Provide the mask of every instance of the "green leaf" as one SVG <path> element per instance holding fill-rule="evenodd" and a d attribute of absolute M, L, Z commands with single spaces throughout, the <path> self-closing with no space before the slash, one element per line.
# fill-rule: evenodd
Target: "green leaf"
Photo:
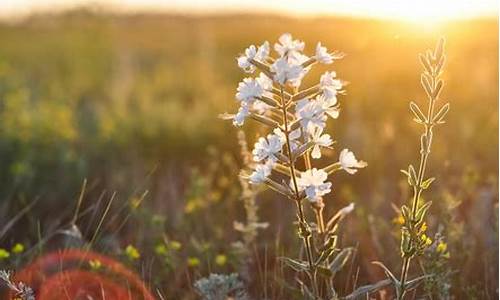
<path fill-rule="evenodd" d="M 430 177 L 432 178 L 429 178 L 423 182 L 422 183 L 420 187 L 425 190 L 426 188 L 427 190 L 433 181 L 434 183 L 435 178 L 434 177 Z"/>
<path fill-rule="evenodd" d="M 417 104 L 412 101 L 410 103 L 410 109 L 412 113 L 413 113 L 415 117 L 415 121 L 422 124 L 427 122 L 427 119 Z"/>
<path fill-rule="evenodd" d="M 443 81 L 441 80 L 439 80 L 436 85 L 435 89 L 433 93 L 433 97 L 434 99 L 438 99 L 440 93 L 443 87 Z"/>
<path fill-rule="evenodd" d="M 336 250 L 334 247 L 332 248 L 324 249 L 321 253 L 317 260 L 316 259 L 315 265 L 318 266 L 331 256 Z"/>
<path fill-rule="evenodd" d="M 386 287 L 387 286 L 391 284 L 391 281 L 388 279 L 386 279 L 370 285 L 365 285 L 358 288 L 355 291 L 348 295 L 341 298 L 343 300 L 358 300 L 367 299 L 367 294 L 369 294 Z"/>
<path fill-rule="evenodd" d="M 405 289 L 408 290 L 416 288 L 420 283 L 426 279 L 433 277 L 433 274 L 429 274 L 427 275 L 423 275 L 414 279 L 410 280 L 405 283 Z"/>
<path fill-rule="evenodd" d="M 432 69 L 429 62 L 425 56 L 421 54 L 420 53 L 419 58 L 421 63 L 425 70 L 430 74 L 432 74 Z"/>
<path fill-rule="evenodd" d="M 352 248 L 345 248 L 340 252 L 330 264 L 329 267 L 330 270 L 333 274 L 334 275 L 339 271 L 346 265 L 354 251 L 354 249 Z"/>
<path fill-rule="evenodd" d="M 421 223 L 426 214 L 432 203 L 432 201 L 429 201 L 420 206 L 417 210 L 416 217 L 417 224 Z"/>
<path fill-rule="evenodd" d="M 334 273 L 329 269 L 325 267 L 321 266 L 317 266 L 316 269 L 319 273 L 320 274 L 328 278 L 333 277 L 334 275 Z"/>
<path fill-rule="evenodd" d="M 309 289 L 300 279 L 296 278 L 296 280 L 299 284 L 300 285 L 303 296 L 307 296 L 306 297 L 305 299 L 314 300 L 316 300 L 316 298 L 312 292 Z"/>
<path fill-rule="evenodd" d="M 401 172 L 407 176 L 408 180 L 408 184 L 411 186 L 416 186 L 417 178 L 415 170 L 413 166 L 411 164 L 406 172 L 406 170 L 401 170 Z"/>
<path fill-rule="evenodd" d="M 435 50 L 434 53 L 434 57 L 437 61 L 438 60 L 442 57 L 443 57 L 444 52 L 444 48 L 445 42 L 444 38 L 440 38 L 440 40 L 439 40 Z"/>
<path fill-rule="evenodd" d="M 426 75 L 425 73 L 421 75 L 421 84 L 423 87 L 429 98 L 432 98 L 433 94 L 433 90 L 431 88 L 431 84 L 430 86 L 428 75 Z"/>
<path fill-rule="evenodd" d="M 309 265 L 307 264 L 308 263 L 303 261 L 299 261 L 286 257 L 279 257 L 278 259 L 293 269 L 298 272 L 308 271 L 309 269 Z"/>
<path fill-rule="evenodd" d="M 444 118 L 448 112 L 450 108 L 450 104 L 449 103 L 445 103 L 447 104 L 443 105 L 436 115 L 434 117 L 432 121 L 434 123 L 439 124 L 443 124 L 444 122 Z"/>
<path fill-rule="evenodd" d="M 311 141 L 309 142 L 304 144 L 294 150 L 292 154 L 292 161 L 294 161 L 299 157 L 303 155 L 309 150 L 313 148 L 315 144 L 313 141 Z"/>
<path fill-rule="evenodd" d="M 391 281 L 395 287 L 399 288 L 400 287 L 400 283 L 399 281 L 393 274 L 383 263 L 378 261 L 375 261 L 371 263 L 374 264 L 382 268 L 384 271 L 386 275 Z"/>

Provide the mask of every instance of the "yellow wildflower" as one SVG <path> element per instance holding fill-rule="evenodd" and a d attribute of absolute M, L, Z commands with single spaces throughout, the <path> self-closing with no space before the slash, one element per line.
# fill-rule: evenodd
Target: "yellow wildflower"
<path fill-rule="evenodd" d="M 166 255 L 167 253 L 167 248 L 164 243 L 162 243 L 158 244 L 155 248 L 155 253 L 159 255 Z"/>
<path fill-rule="evenodd" d="M 192 267 L 196 267 L 200 265 L 200 260 L 198 258 L 194 257 L 189 257 L 187 261 L 188 265 L 188 266 Z"/>
<path fill-rule="evenodd" d="M 437 252 L 441 253 L 445 253 L 447 249 L 447 244 L 441 241 L 440 241 L 437 246 L 436 249 Z"/>
<path fill-rule="evenodd" d="M 6 250 L 2 248 L 0 248 L 0 260 L 2 260 L 6 259 L 10 257 L 10 253 Z"/>
<path fill-rule="evenodd" d="M 90 259 L 89 264 L 92 270 L 99 270 L 102 266 L 102 264 L 100 260 L 94 259 L 95 260 L 91 260 Z"/>
<path fill-rule="evenodd" d="M 135 260 L 140 258 L 140 254 L 138 250 L 134 246 L 130 245 L 128 245 L 125 250 L 125 253 L 127 257 L 131 260 Z"/>
<path fill-rule="evenodd" d="M 179 250 L 182 246 L 183 245 L 179 242 L 174 240 L 169 242 L 169 247 L 174 250 Z"/>
<path fill-rule="evenodd" d="M 23 244 L 19 243 L 16 243 L 12 248 L 12 250 L 11 248 L 12 253 L 18 254 L 24 252 L 25 248 Z"/>
<path fill-rule="evenodd" d="M 405 221 L 404 217 L 401 215 L 399 215 L 399 216 L 393 219 L 393 223 L 397 224 L 398 225 L 404 225 Z"/>
<path fill-rule="evenodd" d="M 220 266 L 224 266 L 227 262 L 227 256 L 223 255 L 224 254 L 221 254 L 217 255 L 215 259 L 215 263 Z"/>

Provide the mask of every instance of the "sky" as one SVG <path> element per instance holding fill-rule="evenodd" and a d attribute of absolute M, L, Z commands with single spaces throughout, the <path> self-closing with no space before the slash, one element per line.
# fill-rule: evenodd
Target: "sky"
<path fill-rule="evenodd" d="M 0 0 L 0 17 L 14 17 L 26 15 L 33 11 L 55 11 L 83 5 L 102 6 L 125 12 L 148 11 L 161 11 L 183 13 L 206 13 L 254 12 L 268 12 L 299 15 L 342 15 L 368 17 L 414 20 L 441 20 L 453 18 L 467 18 L 498 15 L 498 5 L 497 0 L 250 0 L 104 0 Z"/>

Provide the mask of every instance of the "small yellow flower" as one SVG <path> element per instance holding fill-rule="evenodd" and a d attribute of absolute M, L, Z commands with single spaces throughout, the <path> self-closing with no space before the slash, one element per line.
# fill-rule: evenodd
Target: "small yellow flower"
<path fill-rule="evenodd" d="M 169 247 L 173 250 L 179 250 L 182 246 L 183 245 L 179 242 L 174 240 L 169 242 Z"/>
<path fill-rule="evenodd" d="M 393 223 L 397 224 L 398 225 L 404 225 L 405 221 L 404 217 L 401 215 L 399 215 L 399 216 L 393 219 Z"/>
<path fill-rule="evenodd" d="M 221 254 L 217 255 L 215 259 L 215 263 L 220 266 L 224 266 L 227 262 L 227 256 L 223 255 L 224 254 Z"/>
<path fill-rule="evenodd" d="M 437 252 L 440 253 L 445 253 L 447 249 L 447 244 L 441 241 L 440 241 L 437 246 L 436 249 Z"/>
<path fill-rule="evenodd" d="M 140 254 L 138 250 L 134 246 L 130 245 L 128 245 L 125 250 L 125 253 L 127 257 L 131 260 L 136 260 L 140 258 Z"/>
<path fill-rule="evenodd" d="M 420 230 L 421 232 L 425 232 L 427 229 L 428 228 L 426 223 L 424 222 L 421 227 Z"/>
<path fill-rule="evenodd" d="M 10 253 L 6 250 L 2 248 L 0 248 L 0 260 L 2 260 L 6 259 L 10 257 Z"/>
<path fill-rule="evenodd" d="M 219 202 L 217 201 L 221 200 L 222 196 L 220 192 L 218 191 L 212 191 L 209 195 L 210 200 L 215 202 Z"/>
<path fill-rule="evenodd" d="M 102 266 L 102 264 L 100 260 L 94 259 L 96 260 L 91 260 L 90 259 L 89 264 L 91 268 L 91 269 L 95 271 L 100 269 Z"/>
<path fill-rule="evenodd" d="M 24 252 L 25 248 L 23 244 L 19 243 L 16 243 L 12 248 L 12 250 L 11 248 L 12 253 L 18 254 Z"/>
<path fill-rule="evenodd" d="M 432 243 L 432 239 L 429 238 L 426 234 L 422 234 L 421 237 L 422 242 L 424 242 L 425 246 L 430 246 Z"/>
<path fill-rule="evenodd" d="M 194 257 L 189 257 L 187 261 L 188 265 L 188 266 L 192 267 L 196 267 L 200 265 L 200 260 L 198 258 Z"/>
<path fill-rule="evenodd" d="M 167 248 L 164 243 L 162 243 L 158 244 L 155 248 L 155 253 L 159 255 L 166 255 L 167 253 Z"/>

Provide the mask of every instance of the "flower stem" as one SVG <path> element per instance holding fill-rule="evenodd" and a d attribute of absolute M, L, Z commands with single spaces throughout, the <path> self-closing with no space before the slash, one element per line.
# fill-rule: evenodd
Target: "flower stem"
<path fill-rule="evenodd" d="M 432 129 L 434 124 L 432 123 L 434 112 L 436 97 L 429 97 L 429 104 L 427 114 L 427 121 L 424 125 L 425 127 L 425 131 L 422 138 L 425 139 L 425 143 L 422 144 L 420 153 L 421 153 L 416 185 L 413 190 L 414 190 L 412 202 L 411 217 L 410 227 L 412 226 L 417 214 L 419 200 L 423 189 L 422 184 L 424 180 L 424 176 L 432 142 Z M 406 292 L 406 282 L 412 257 L 404 257 L 403 262 L 400 280 L 400 291 L 397 300 L 403 300 Z M 439 76 L 434 73 L 432 76 L 432 85 L 434 89 Z M 409 228 L 410 232 L 414 228 Z"/>
<path fill-rule="evenodd" d="M 307 221 L 306 221 L 302 203 L 300 197 L 296 176 L 295 163 L 292 153 L 290 140 L 289 136 L 288 115 L 287 116 L 286 101 L 284 95 L 283 87 L 281 87 L 280 90 L 281 101 L 283 113 L 283 120 L 284 132 L 286 139 L 286 144 L 287 152 L 289 160 L 289 166 L 290 170 L 291 178 L 293 184 L 295 200 L 297 208 L 299 225 L 299 231 L 300 235 L 303 240 L 309 265 L 310 271 L 315 273 L 315 268 L 313 260 L 313 254 L 311 240 L 311 233 Z M 317 294 L 317 288 L 316 277 L 314 274 L 311 279 L 315 293 Z"/>

